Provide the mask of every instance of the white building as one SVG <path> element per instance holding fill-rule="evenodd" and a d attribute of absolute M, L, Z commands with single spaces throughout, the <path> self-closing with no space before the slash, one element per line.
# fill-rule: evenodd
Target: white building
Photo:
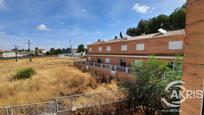
<path fill-rule="evenodd" d="M 4 51 L 1 55 L 1 57 L 5 58 L 9 58 L 16 57 L 16 52 L 14 51 Z M 19 53 L 18 52 L 17 57 L 21 57 L 29 55 L 27 54 Z"/>

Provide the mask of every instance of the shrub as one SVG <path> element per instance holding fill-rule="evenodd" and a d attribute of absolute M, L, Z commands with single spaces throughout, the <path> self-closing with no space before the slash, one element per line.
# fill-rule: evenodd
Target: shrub
<path fill-rule="evenodd" d="M 21 79 L 27 79 L 31 77 L 32 75 L 36 74 L 36 71 L 32 68 L 25 68 L 20 70 L 15 74 L 14 79 L 18 79 L 16 80 Z"/>
<path fill-rule="evenodd" d="M 181 73 L 180 75 L 181 67 L 181 66 L 173 70 L 169 68 L 167 63 L 153 59 L 151 59 L 146 62 L 142 61 L 138 61 L 133 64 L 132 67 L 132 74 L 136 80 L 132 81 L 128 81 L 122 82 L 122 87 L 127 89 L 129 93 L 129 95 L 132 100 L 132 107 L 136 108 L 143 107 L 143 108 L 147 114 L 153 114 L 156 112 L 158 112 L 163 109 L 169 109 L 171 108 L 166 108 L 160 100 L 164 97 L 170 97 L 168 93 L 165 92 L 165 88 L 170 82 L 181 79 Z"/>

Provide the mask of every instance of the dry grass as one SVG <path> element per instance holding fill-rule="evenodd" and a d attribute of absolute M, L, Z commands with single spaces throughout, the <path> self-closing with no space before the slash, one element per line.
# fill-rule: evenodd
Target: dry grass
<path fill-rule="evenodd" d="M 37 102 L 42 102 L 51 100 L 58 96 L 64 96 L 77 93 L 86 93 L 90 92 L 90 93 L 103 91 L 107 89 L 113 89 L 118 90 L 117 84 L 113 83 L 109 85 L 98 85 L 95 80 L 91 75 L 87 73 L 83 73 L 79 70 L 71 66 L 72 60 L 68 59 L 63 59 L 57 58 L 51 57 L 53 58 L 39 58 L 33 59 L 32 63 L 28 62 L 28 59 L 24 59 L 19 61 L 20 62 L 15 62 L 15 60 L 0 61 L 0 106 L 12 105 L 21 104 L 25 104 Z M 32 67 L 38 73 L 28 79 L 24 80 L 11 80 L 17 70 L 27 67 Z"/>

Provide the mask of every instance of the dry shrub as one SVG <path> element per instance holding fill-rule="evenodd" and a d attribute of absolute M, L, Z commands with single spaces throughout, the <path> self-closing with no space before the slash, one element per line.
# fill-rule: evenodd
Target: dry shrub
<path fill-rule="evenodd" d="M 112 74 L 111 76 L 111 73 L 107 70 L 99 68 L 90 68 L 89 70 L 89 74 L 90 72 L 92 76 L 96 78 L 96 79 L 99 84 L 102 83 L 110 83 L 114 78 Z"/>
<path fill-rule="evenodd" d="M 115 76 L 117 80 L 122 81 L 130 81 L 134 80 L 133 76 L 129 74 L 122 72 L 117 71 Z"/>

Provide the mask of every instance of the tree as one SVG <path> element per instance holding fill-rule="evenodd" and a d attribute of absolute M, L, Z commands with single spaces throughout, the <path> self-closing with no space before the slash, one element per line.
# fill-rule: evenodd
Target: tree
<path fill-rule="evenodd" d="M 50 51 L 46 52 L 46 55 L 56 55 L 64 53 L 63 52 L 60 48 L 56 49 L 55 48 L 51 48 Z"/>
<path fill-rule="evenodd" d="M 186 16 L 185 11 L 186 13 L 186 7 L 185 3 L 181 8 L 178 8 L 169 16 L 162 14 L 156 17 L 154 17 L 148 20 L 140 20 L 137 26 L 138 27 L 132 27 L 127 29 L 126 34 L 132 36 L 137 36 L 143 34 L 141 33 L 145 33 L 149 34 L 158 32 L 158 29 L 161 28 L 165 29 L 166 30 L 172 30 L 181 29 L 185 28 L 185 24 Z"/>
<path fill-rule="evenodd" d="M 85 48 L 83 44 L 80 44 L 77 49 L 77 52 L 80 53 L 85 51 Z"/>
<path fill-rule="evenodd" d="M 141 32 L 138 28 L 134 27 L 133 28 L 129 28 L 126 33 L 128 35 L 132 36 L 136 36 L 141 35 Z"/>
<path fill-rule="evenodd" d="M 143 108 L 146 112 L 146 114 L 152 114 L 161 112 L 161 110 L 166 109 L 171 109 L 168 107 L 164 106 L 164 105 L 161 100 L 162 98 L 169 99 L 170 95 L 169 93 L 165 92 L 165 87 L 171 82 L 176 80 L 180 80 L 182 75 L 180 74 L 181 68 L 181 66 L 180 66 L 174 70 L 168 67 L 168 63 L 156 60 L 157 59 L 152 58 L 146 62 L 142 61 L 139 61 L 135 62 L 132 66 L 132 74 L 135 80 L 133 81 L 123 81 L 122 83 L 122 87 L 128 90 L 129 94 L 129 98 L 131 99 L 131 106 L 134 108 L 138 108 L 143 107 Z M 179 65 L 179 60 L 178 63 L 176 62 Z"/>
<path fill-rule="evenodd" d="M 178 29 L 185 28 L 186 13 L 186 9 L 183 5 L 183 7 L 179 9 L 176 9 L 169 17 L 170 29 L 175 30 L 173 29 Z"/>
<path fill-rule="evenodd" d="M 141 31 L 139 32 L 140 34 L 147 33 L 148 33 L 148 29 L 149 21 L 147 20 L 140 20 L 140 22 L 138 24 L 138 29 Z"/>

